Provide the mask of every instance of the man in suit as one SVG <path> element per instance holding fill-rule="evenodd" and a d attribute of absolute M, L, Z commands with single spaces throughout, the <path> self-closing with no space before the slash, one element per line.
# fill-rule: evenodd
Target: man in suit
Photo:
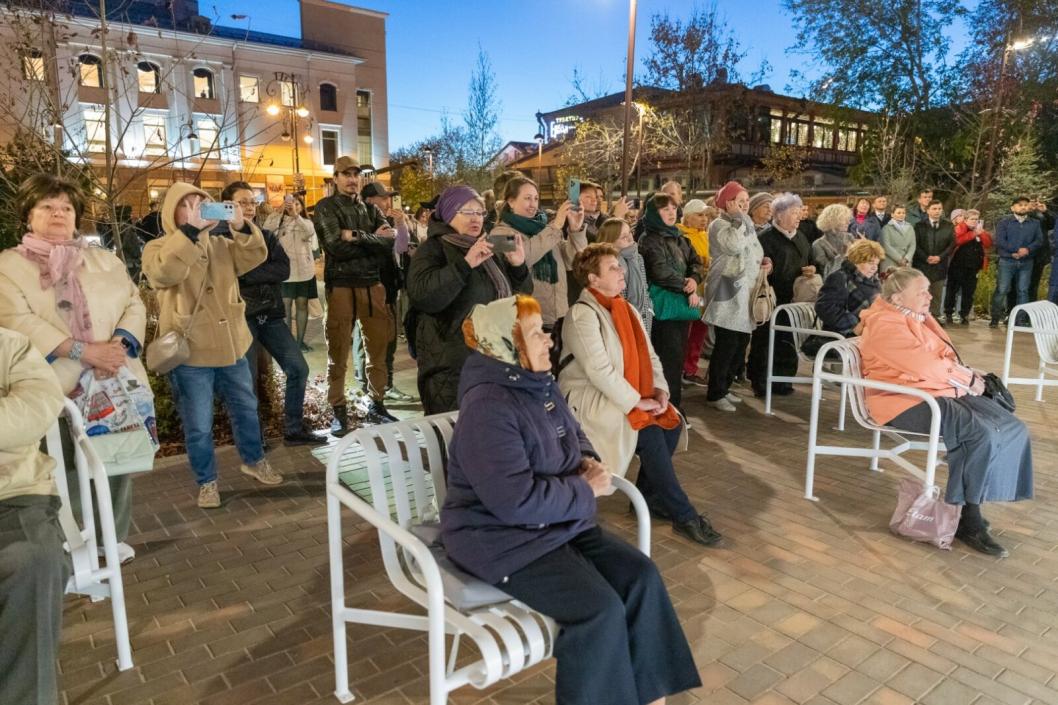
<path fill-rule="evenodd" d="M 891 216 L 887 213 L 888 199 L 886 195 L 880 195 L 873 198 L 872 209 L 867 217 L 864 225 L 867 237 L 871 240 L 876 242 L 880 240 L 881 231 L 890 220 Z"/>
<path fill-rule="evenodd" d="M 933 202 L 933 190 L 930 188 L 924 188 L 918 193 L 917 203 L 911 205 L 907 210 L 906 220 L 914 227 L 918 222 L 927 219 L 927 210 L 931 202 Z"/>
<path fill-rule="evenodd" d="M 922 272 L 930 282 L 930 293 L 932 297 L 930 312 L 936 319 L 941 320 L 942 297 L 949 264 L 955 246 L 954 225 L 943 217 L 943 204 L 937 200 L 932 200 L 927 206 L 925 219 L 921 220 L 915 225 L 916 245 L 912 263 L 914 268 Z"/>

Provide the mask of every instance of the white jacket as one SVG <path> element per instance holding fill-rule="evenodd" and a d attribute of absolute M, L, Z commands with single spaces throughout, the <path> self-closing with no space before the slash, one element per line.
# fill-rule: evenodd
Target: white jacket
<path fill-rule="evenodd" d="M 301 282 L 314 278 L 315 274 L 314 252 L 320 248 L 312 221 L 300 216 L 291 217 L 280 210 L 269 215 L 262 228 L 274 233 L 290 260 L 290 276 L 286 282 Z"/>

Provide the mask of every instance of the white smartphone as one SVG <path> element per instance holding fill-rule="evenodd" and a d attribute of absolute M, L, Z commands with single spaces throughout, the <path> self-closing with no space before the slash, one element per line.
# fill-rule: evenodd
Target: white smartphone
<path fill-rule="evenodd" d="M 228 202 L 205 201 L 200 206 L 200 215 L 203 220 L 228 221 L 232 219 L 235 215 L 235 204 Z"/>

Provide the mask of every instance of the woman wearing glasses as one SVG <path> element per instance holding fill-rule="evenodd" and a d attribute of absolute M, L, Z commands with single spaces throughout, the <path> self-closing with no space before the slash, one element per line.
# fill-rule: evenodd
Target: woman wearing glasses
<path fill-rule="evenodd" d="M 485 236 L 483 225 L 486 213 L 484 201 L 469 185 L 451 186 L 442 193 L 429 223 L 427 239 L 412 258 L 407 277 L 407 287 L 414 317 L 414 348 L 418 365 L 418 390 L 426 415 L 456 410 L 460 371 L 469 353 L 462 334 L 462 323 L 476 304 L 484 304 L 519 293 L 530 294 L 534 286 L 526 262 L 523 236 L 515 234 L 495 245 Z"/>

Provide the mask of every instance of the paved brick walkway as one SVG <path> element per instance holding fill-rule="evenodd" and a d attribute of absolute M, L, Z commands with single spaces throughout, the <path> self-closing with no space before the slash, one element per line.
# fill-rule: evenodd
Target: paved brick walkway
<path fill-rule="evenodd" d="M 679 456 L 679 472 L 686 490 L 729 540 L 722 549 L 700 550 L 656 522 L 653 548 L 695 653 L 705 687 L 671 699 L 670 703 L 852 705 L 972 705 L 1058 703 L 1058 469 L 1058 446 L 1053 433 L 1058 392 L 1039 405 L 1028 388 L 1016 388 L 1021 416 L 1031 425 L 1036 461 L 1036 501 L 985 508 L 1010 556 L 998 561 L 956 547 L 948 553 L 895 538 L 886 531 L 900 474 L 893 467 L 873 475 L 859 459 L 824 458 L 817 472 L 818 505 L 801 499 L 809 394 L 800 387 L 796 395 L 777 400 L 777 418 L 764 417 L 761 404 L 750 398 L 736 414 L 706 411 L 698 389 L 685 395 L 693 426 L 692 452 Z M 277 449 L 269 457 L 290 478 L 283 487 L 264 488 L 239 475 L 233 448 L 219 451 L 224 507 L 206 512 L 195 507 L 192 478 L 182 458 L 166 460 L 151 476 L 137 481 L 132 543 L 139 555 L 125 570 L 135 669 L 117 674 L 108 605 L 70 597 L 66 603 L 61 664 L 66 703 L 82 705 L 334 703 L 322 466 L 303 449 Z M 380 704 L 426 703 L 425 640 L 418 634 L 365 627 L 351 629 L 351 677 L 358 702 Z M 345 552 L 353 605 L 402 606 L 381 576 L 374 534 L 349 522 Z M 465 688 L 452 696 L 453 704 L 516 705 L 553 702 L 553 664 L 547 664 L 486 692 Z M 977 323 L 953 334 L 964 357 L 981 368 L 1000 370 L 1002 335 Z M 632 527 L 623 502 L 604 500 L 601 520 L 630 537 Z M 415 388 L 403 371 L 403 389 Z"/>

